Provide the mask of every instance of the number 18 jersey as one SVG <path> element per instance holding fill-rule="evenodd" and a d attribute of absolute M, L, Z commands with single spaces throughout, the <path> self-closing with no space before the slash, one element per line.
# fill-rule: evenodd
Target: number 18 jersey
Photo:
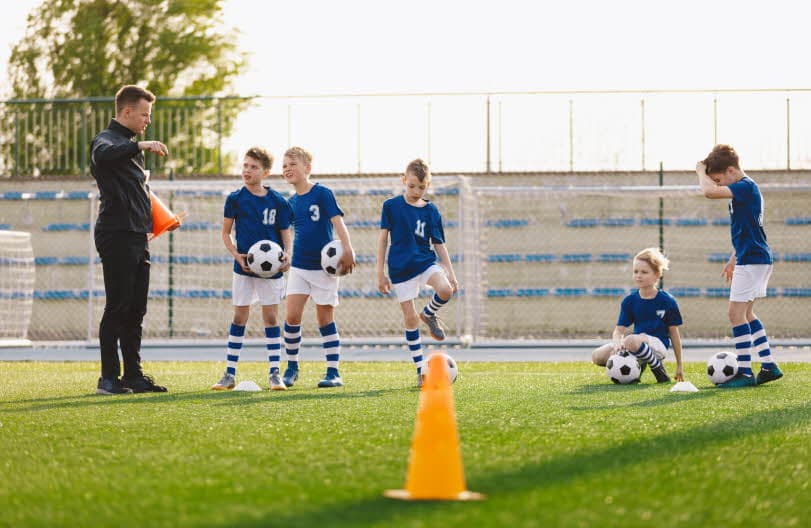
<path fill-rule="evenodd" d="M 430 243 L 444 244 L 445 238 L 441 215 L 435 205 L 429 202 L 421 208 L 408 204 L 402 195 L 384 201 L 381 218 L 381 228 L 390 231 L 391 243 L 387 260 L 390 279 L 394 284 L 404 282 L 422 273 L 437 261 L 437 256 Z"/>

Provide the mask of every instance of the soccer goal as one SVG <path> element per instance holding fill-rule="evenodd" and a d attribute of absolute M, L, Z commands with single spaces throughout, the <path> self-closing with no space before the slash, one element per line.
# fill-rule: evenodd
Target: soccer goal
<path fill-rule="evenodd" d="M 25 232 L 0 230 L 0 346 L 14 346 L 31 345 L 28 339 L 28 331 L 32 313 L 35 278 L 35 266 L 30 234 Z"/>

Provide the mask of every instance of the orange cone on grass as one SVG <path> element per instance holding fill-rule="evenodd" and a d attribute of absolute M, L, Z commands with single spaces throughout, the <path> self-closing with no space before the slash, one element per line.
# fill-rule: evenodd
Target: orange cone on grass
<path fill-rule="evenodd" d="M 385 490 L 384 495 L 390 498 L 406 500 L 453 500 L 462 501 L 483 499 L 484 495 L 466 490 L 452 390 L 448 375 L 447 364 L 440 355 L 431 355 L 428 360 L 428 373 L 420 394 L 415 427 L 409 458 L 405 489 L 399 490 Z"/>
<path fill-rule="evenodd" d="M 152 220 L 153 226 L 152 231 L 153 237 L 157 237 L 168 230 L 176 228 L 181 225 L 181 219 L 176 215 L 150 190 L 150 198 L 152 213 Z"/>

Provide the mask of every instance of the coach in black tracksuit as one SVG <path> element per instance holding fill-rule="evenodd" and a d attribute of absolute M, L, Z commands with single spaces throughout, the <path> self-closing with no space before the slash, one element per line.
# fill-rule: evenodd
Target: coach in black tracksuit
<path fill-rule="evenodd" d="M 151 107 L 156 97 L 150 92 L 136 86 L 123 86 L 115 96 L 116 115 L 109 125 L 91 141 L 91 172 L 98 185 L 100 196 L 100 206 L 94 234 L 95 244 L 102 262 L 106 299 L 104 312 L 99 329 L 101 360 L 101 377 L 98 383 L 97 394 L 121 394 L 133 392 L 166 392 L 166 388 L 158 385 L 142 371 L 140 357 L 143 318 L 146 313 L 150 267 L 148 247 L 148 237 L 152 230 L 151 206 L 144 168 L 144 150 L 166 156 L 168 152 L 166 146 L 158 141 L 133 142 L 135 136 L 144 132 L 151 119 Z M 123 376 L 120 380 L 119 343 L 124 365 Z"/>

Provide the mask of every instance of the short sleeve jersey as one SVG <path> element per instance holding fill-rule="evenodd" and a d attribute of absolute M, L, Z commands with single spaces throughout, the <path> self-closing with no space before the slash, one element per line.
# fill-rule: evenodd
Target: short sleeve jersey
<path fill-rule="evenodd" d="M 728 186 L 734 197 L 729 201 L 729 209 L 731 221 L 731 237 L 736 256 L 736 264 L 740 265 L 755 264 L 773 264 L 771 251 L 767 243 L 767 239 L 764 229 L 764 201 L 756 182 L 747 177 L 743 177 L 742 179 Z"/>
<path fill-rule="evenodd" d="M 295 194 L 288 200 L 292 210 L 295 239 L 292 260 L 292 266 L 300 269 L 311 270 L 321 269 L 321 250 L 325 244 L 333 240 L 333 228 L 331 219 L 339 215 L 343 216 L 343 212 L 339 207 L 332 191 L 326 187 L 317 183 L 304 195 Z"/>
<path fill-rule="evenodd" d="M 443 244 L 445 240 L 442 218 L 436 206 L 430 202 L 420 208 L 406 203 L 405 197 L 401 195 L 387 200 L 383 204 L 380 226 L 390 232 L 391 242 L 387 261 L 390 280 L 395 284 L 407 281 L 423 272 L 437 261 L 437 256 L 431 246 L 431 242 Z"/>
<path fill-rule="evenodd" d="M 659 338 L 667 349 L 670 345 L 670 339 L 668 330 L 669 326 L 678 326 L 682 324 L 682 319 L 676 299 L 668 293 L 660 290 L 653 299 L 642 299 L 638 290 L 623 299 L 617 325 L 627 327 L 633 325 L 633 334 L 639 334 L 643 333 Z"/>
<path fill-rule="evenodd" d="M 225 202 L 224 211 L 224 217 L 234 219 L 234 225 L 237 251 L 241 254 L 246 254 L 252 245 L 261 240 L 270 240 L 282 245 L 281 231 L 289 228 L 291 215 L 290 207 L 287 200 L 278 192 L 266 187 L 267 194 L 263 196 L 257 196 L 244 187 L 228 195 Z M 234 272 L 241 275 L 256 276 L 243 270 L 235 259 L 233 267 Z M 270 278 L 280 278 L 283 273 L 279 273 Z"/>

